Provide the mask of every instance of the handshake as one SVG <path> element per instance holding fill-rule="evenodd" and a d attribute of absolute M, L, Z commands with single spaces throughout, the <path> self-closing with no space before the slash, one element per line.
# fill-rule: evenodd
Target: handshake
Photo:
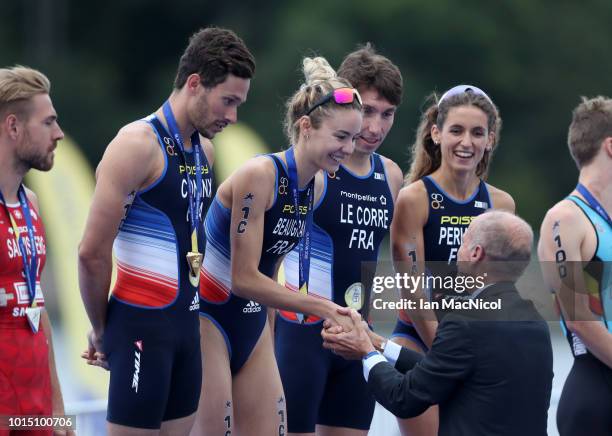
<path fill-rule="evenodd" d="M 347 317 L 340 324 L 333 324 L 328 320 L 325 321 L 321 333 L 323 340 L 323 347 L 344 358 L 350 360 L 360 360 L 369 353 L 377 350 L 382 352 L 386 340 L 372 331 L 367 323 L 362 319 L 360 314 L 353 309 L 343 307 L 337 309 L 337 313 L 343 317 Z"/>

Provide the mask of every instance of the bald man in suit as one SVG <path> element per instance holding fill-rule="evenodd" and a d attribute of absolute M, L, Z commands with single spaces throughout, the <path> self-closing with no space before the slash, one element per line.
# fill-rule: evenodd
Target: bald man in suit
<path fill-rule="evenodd" d="M 520 297 L 514 284 L 529 263 L 534 233 L 525 221 L 507 212 L 491 211 L 475 218 L 466 232 L 457 258 L 460 274 L 484 277 L 485 286 L 472 292 L 469 298 L 480 300 L 483 306 L 491 307 L 491 303 L 500 302 L 500 309 L 478 310 L 458 310 L 446 315 L 440 323 L 431 349 L 424 355 L 402 347 L 371 332 L 361 324 L 352 331 L 339 333 L 333 329 L 323 330 L 324 346 L 347 358 L 361 358 L 368 387 L 378 402 L 399 418 L 416 417 L 432 405 L 438 404 L 440 415 L 439 435 L 491 436 L 500 435 L 543 436 L 547 434 L 547 416 L 552 384 L 552 349 L 548 327 L 531 302 Z M 351 315 L 356 322 L 360 320 L 354 310 Z"/>

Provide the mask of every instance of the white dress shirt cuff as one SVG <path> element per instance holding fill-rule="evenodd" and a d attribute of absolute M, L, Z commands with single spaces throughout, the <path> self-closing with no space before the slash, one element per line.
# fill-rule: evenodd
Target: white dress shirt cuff
<path fill-rule="evenodd" d="M 383 355 L 386 359 L 388 361 L 394 366 L 398 359 L 402 348 L 400 345 L 389 340 L 386 343 L 383 351 Z"/>
<path fill-rule="evenodd" d="M 380 353 L 376 352 L 371 352 L 366 355 L 362 360 L 363 366 L 363 372 L 366 382 L 368 381 L 369 373 L 372 368 L 379 363 L 388 361 Z"/>

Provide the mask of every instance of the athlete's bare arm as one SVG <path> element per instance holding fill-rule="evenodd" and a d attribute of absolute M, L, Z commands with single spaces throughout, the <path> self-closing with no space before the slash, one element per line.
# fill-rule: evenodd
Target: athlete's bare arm
<path fill-rule="evenodd" d="M 516 209 L 514 200 L 511 195 L 504 191 L 491 185 L 487 185 L 492 203 L 492 207 L 497 210 L 502 210 L 507 211 L 514 214 Z"/>
<path fill-rule="evenodd" d="M 546 281 L 557 295 L 567 328 L 580 338 L 591 353 L 612 369 L 612 335 L 605 326 L 590 310 L 586 286 L 582 272 L 582 262 L 592 258 L 596 248 L 596 236 L 591 224 L 575 204 L 566 199 L 551 208 L 545 217 L 540 230 L 540 239 L 538 245 L 538 255 Z"/>
<path fill-rule="evenodd" d="M 53 415 L 65 415 L 64 403 L 56 367 L 55 363 L 51 324 L 46 310 L 43 310 L 41 314 L 41 325 L 48 344 L 48 356 L 50 377 L 52 392 L 52 411 Z M 33 206 L 37 214 L 40 216 L 40 211 L 37 197 L 34 192 L 27 188 L 25 188 L 26 194 Z"/>
<path fill-rule="evenodd" d="M 424 264 L 424 247 L 423 230 L 428 218 L 428 201 L 425 185 L 419 180 L 401 189 L 399 193 L 391 226 L 391 241 L 392 255 L 397 271 L 409 273 L 413 271 L 422 272 Z M 434 312 L 427 310 L 419 310 L 408 313 L 420 337 L 427 346 L 431 347 L 438 324 Z M 406 294 L 402 297 L 417 299 L 426 297 L 423 293 L 418 290 L 413 295 Z M 417 269 L 413 270 L 416 262 Z"/>
<path fill-rule="evenodd" d="M 112 269 L 112 246 L 120 224 L 126 213 L 127 200 L 130 195 L 154 182 L 163 172 L 163 156 L 155 134 L 150 126 L 143 122 L 134 122 L 122 128 L 107 148 L 96 172 L 96 186 L 83 237 L 79 246 L 79 260 L 78 265 L 80 290 L 86 311 L 93 327 L 86 359 L 92 364 L 101 363 L 94 354 L 101 351 L 101 339 L 104 331 L 107 305 Z"/>
<path fill-rule="evenodd" d="M 339 306 L 330 301 L 289 291 L 275 281 L 261 273 L 258 269 L 263 240 L 265 210 L 272 204 L 272 197 L 275 187 L 275 176 L 274 163 L 266 157 L 258 157 L 250 161 L 232 176 L 231 187 L 231 228 L 230 226 L 232 290 L 238 296 L 254 300 L 268 306 L 284 310 L 315 315 L 333 321 L 334 325 L 341 325 L 348 331 L 352 323 L 349 318 L 336 313 Z M 220 196 L 223 202 L 228 186 L 222 186 Z"/>

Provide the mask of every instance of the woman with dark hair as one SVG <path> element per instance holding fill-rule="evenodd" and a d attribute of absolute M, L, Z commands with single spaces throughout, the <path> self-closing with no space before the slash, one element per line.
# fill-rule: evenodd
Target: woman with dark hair
<path fill-rule="evenodd" d="M 475 86 L 459 85 L 450 89 L 438 99 L 434 94 L 427 99 L 433 103 L 423 113 L 412 150 L 412 164 L 405 182 L 406 186 L 400 191 L 391 227 L 391 239 L 393 259 L 402 268 L 411 269 L 418 262 L 441 262 L 448 264 L 456 262 L 458 250 L 461 244 L 462 236 L 473 218 L 490 208 L 507 210 L 514 213 L 515 208 L 513 199 L 509 194 L 485 182 L 494 149 L 498 142 L 501 122 L 497 107 L 485 92 Z M 433 313 L 415 313 L 412 317 L 400 310 L 398 321 L 391 337 L 394 342 L 419 352 L 425 352 L 433 341 L 438 321 Z M 419 417 L 400 421 L 400 426 L 404 435 L 437 435 L 437 411 L 432 407 Z"/>

